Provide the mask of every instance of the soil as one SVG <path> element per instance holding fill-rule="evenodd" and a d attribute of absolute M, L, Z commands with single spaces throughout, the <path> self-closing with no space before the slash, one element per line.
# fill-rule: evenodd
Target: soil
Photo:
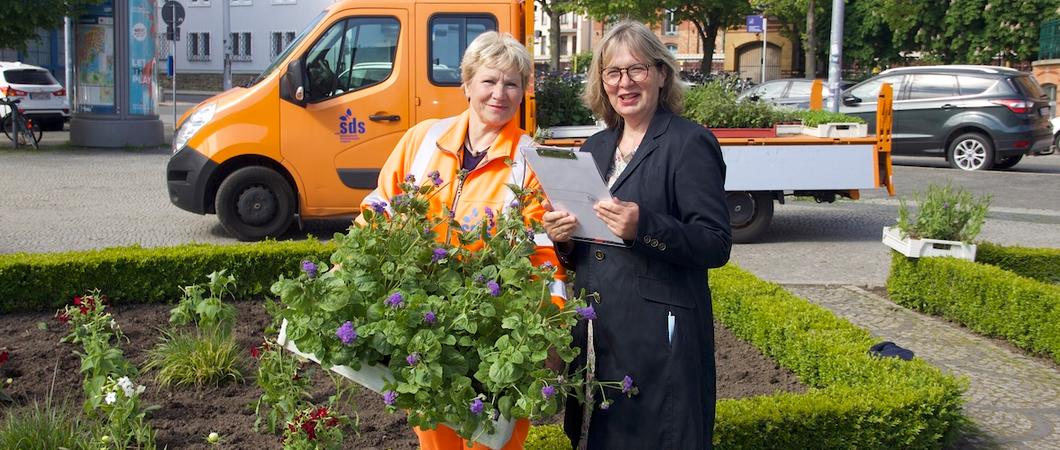
<path fill-rule="evenodd" d="M 249 348 L 259 345 L 269 318 L 258 301 L 236 302 L 238 323 L 235 332 L 239 346 L 248 349 L 244 373 L 247 377 L 244 382 L 204 388 L 161 388 L 156 384 L 152 373 L 145 373 L 136 381 L 148 386 L 144 396 L 144 404 L 161 406 L 149 417 L 160 448 L 183 449 L 213 449 L 204 442 L 209 432 L 217 432 L 222 436 L 223 448 L 280 448 L 279 436 L 253 432 L 255 402 L 261 393 L 252 378 L 257 369 L 249 355 Z M 0 380 L 12 377 L 13 383 L 4 390 L 15 399 L 15 405 L 0 404 L 0 418 L 15 407 L 45 401 L 51 391 L 53 403 L 65 402 L 78 411 L 83 400 L 76 345 L 59 343 L 69 328 L 57 322 L 50 313 L 23 313 L 0 316 L 0 350 L 10 351 L 10 360 L 0 368 Z M 718 398 L 742 398 L 779 392 L 804 392 L 805 388 L 791 372 L 778 366 L 715 322 L 715 340 Z M 380 397 L 367 389 L 359 389 L 349 413 L 356 411 L 360 432 L 347 438 L 347 448 L 368 449 L 416 449 L 417 442 L 403 415 L 386 413 Z M 133 305 L 114 307 L 112 313 L 129 341 L 122 344 L 124 355 L 139 367 L 143 365 L 146 351 L 157 344 L 160 329 L 167 326 L 170 305 Z M 329 378 L 317 370 L 314 379 L 314 402 L 323 403 L 335 390 Z M 563 415 L 557 415 L 545 422 L 559 422 Z"/>

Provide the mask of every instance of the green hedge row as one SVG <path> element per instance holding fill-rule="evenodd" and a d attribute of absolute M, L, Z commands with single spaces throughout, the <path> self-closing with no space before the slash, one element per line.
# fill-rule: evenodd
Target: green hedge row
<path fill-rule="evenodd" d="M 951 258 L 931 258 L 909 259 L 895 252 L 892 258 L 891 272 L 887 285 L 890 298 L 897 303 L 930 314 L 939 315 L 960 323 L 981 334 L 1002 338 L 1027 351 L 1051 356 L 1055 361 L 1060 362 L 1060 286 L 1035 280 L 995 266 Z"/>
<path fill-rule="evenodd" d="M 180 287 L 205 282 L 209 273 L 226 268 L 239 279 L 237 296 L 252 297 L 267 293 L 272 283 L 282 274 L 292 275 L 299 270 L 301 260 L 309 255 L 327 262 L 334 249 L 333 245 L 310 240 L 298 242 L 269 242 L 220 246 L 205 244 L 195 244 L 158 248 L 124 247 L 82 252 L 0 255 L 0 313 L 56 309 L 69 302 L 75 296 L 98 287 L 114 304 L 163 302 L 180 299 Z"/>
<path fill-rule="evenodd" d="M 775 284 L 764 281 L 731 265 L 710 273 L 715 318 L 729 330 L 796 374 L 802 382 L 814 388 L 805 394 L 780 394 L 736 400 L 722 400 L 718 403 L 715 436 L 716 448 L 723 449 L 797 448 L 921 449 L 939 448 L 952 439 L 965 418 L 961 415 L 962 395 L 968 382 L 945 374 L 922 360 L 904 361 L 894 358 L 874 358 L 866 352 L 875 341 L 867 332 L 836 316 L 826 309 L 799 298 Z"/>
<path fill-rule="evenodd" d="M 976 262 L 988 264 L 1008 270 L 1021 276 L 1038 280 L 1047 283 L 1060 284 L 1060 249 L 1050 248 L 1033 248 L 1013 246 L 1009 247 L 988 243 L 981 243 L 977 245 Z"/>

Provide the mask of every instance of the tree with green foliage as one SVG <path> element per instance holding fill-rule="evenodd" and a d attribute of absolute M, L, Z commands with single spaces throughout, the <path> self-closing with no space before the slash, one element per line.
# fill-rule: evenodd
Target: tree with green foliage
<path fill-rule="evenodd" d="M 38 31 L 56 29 L 62 27 L 64 17 L 69 16 L 76 17 L 88 6 L 100 4 L 104 0 L 5 0 L 0 8 L 0 37 L 0 48 L 10 48 L 20 51 L 26 51 L 28 42 L 38 39 Z"/>

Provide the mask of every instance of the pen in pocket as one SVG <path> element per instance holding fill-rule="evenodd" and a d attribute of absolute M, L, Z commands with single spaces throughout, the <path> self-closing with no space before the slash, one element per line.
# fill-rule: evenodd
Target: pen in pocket
<path fill-rule="evenodd" d="M 668 325 L 668 343 L 672 343 L 672 341 L 675 329 L 676 322 L 676 318 L 672 315 L 672 311 L 668 311 L 667 321 Z"/>

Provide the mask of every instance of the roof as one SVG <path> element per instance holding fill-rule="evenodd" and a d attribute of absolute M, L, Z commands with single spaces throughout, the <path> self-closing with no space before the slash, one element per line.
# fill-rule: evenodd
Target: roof
<path fill-rule="evenodd" d="M 919 73 L 940 72 L 962 74 L 995 74 L 1014 75 L 1023 73 L 1015 69 L 999 66 L 977 65 L 936 65 L 932 66 L 917 66 L 894 68 L 883 71 L 880 75 L 889 74 L 912 73 Z"/>

